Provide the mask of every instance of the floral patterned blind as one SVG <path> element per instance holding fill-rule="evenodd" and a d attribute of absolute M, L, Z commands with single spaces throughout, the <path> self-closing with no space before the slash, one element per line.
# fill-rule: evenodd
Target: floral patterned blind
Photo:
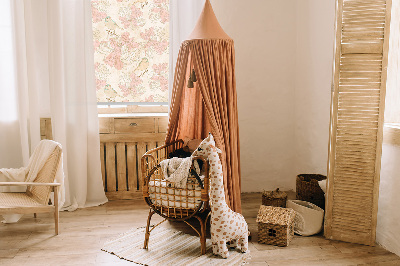
<path fill-rule="evenodd" d="M 168 102 L 169 44 L 169 0 L 92 0 L 92 17 L 93 21 L 95 73 L 97 96 L 97 102 Z"/>

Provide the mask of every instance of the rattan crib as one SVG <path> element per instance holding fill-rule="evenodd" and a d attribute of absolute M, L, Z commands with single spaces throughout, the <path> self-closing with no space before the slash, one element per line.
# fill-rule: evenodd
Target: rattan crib
<path fill-rule="evenodd" d="M 210 216 L 209 207 L 209 196 L 208 192 L 209 184 L 208 162 L 202 157 L 197 156 L 192 158 L 192 163 L 195 159 L 203 161 L 202 168 L 203 178 L 196 174 L 193 168 L 193 162 L 186 186 L 182 188 L 175 187 L 174 184 L 164 180 L 160 165 L 161 161 L 169 158 L 169 154 L 174 151 L 183 147 L 183 140 L 178 140 L 171 143 L 154 149 L 147 152 L 143 155 L 141 160 L 142 178 L 142 189 L 145 202 L 150 206 L 150 210 L 147 222 L 144 248 L 147 249 L 149 240 L 150 232 L 157 226 L 166 220 L 175 221 L 183 221 L 196 231 L 200 237 L 201 249 L 203 255 L 206 251 L 206 224 Z M 156 213 L 165 218 L 162 222 L 154 226 L 150 229 L 151 216 Z M 198 219 L 200 225 L 200 233 L 188 220 L 192 218 Z"/>

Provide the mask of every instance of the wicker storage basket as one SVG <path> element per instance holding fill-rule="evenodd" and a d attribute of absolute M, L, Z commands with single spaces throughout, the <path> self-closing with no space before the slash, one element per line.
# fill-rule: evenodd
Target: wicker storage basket
<path fill-rule="evenodd" d="M 293 237 L 294 233 L 294 221 L 296 214 L 294 210 L 290 209 L 283 208 L 270 206 L 261 205 L 258 214 L 257 218 L 258 228 L 258 242 L 260 243 L 273 245 L 285 247 L 288 246 Z"/>
<path fill-rule="evenodd" d="M 325 209 L 325 198 L 324 193 L 317 182 L 326 179 L 326 176 L 318 174 L 301 174 L 297 175 L 296 182 L 296 199 L 299 200 L 310 202 L 314 204 L 323 209 Z"/>
<path fill-rule="evenodd" d="M 264 193 L 262 195 L 262 205 L 280 207 L 284 208 L 286 207 L 287 195 L 285 192 L 279 191 L 279 188 L 278 188 L 274 191 L 264 191 Z"/>

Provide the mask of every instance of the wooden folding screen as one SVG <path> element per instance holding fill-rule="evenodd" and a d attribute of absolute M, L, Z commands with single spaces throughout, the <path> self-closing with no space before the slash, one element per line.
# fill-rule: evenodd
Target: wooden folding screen
<path fill-rule="evenodd" d="M 387 74 L 387 57 L 391 4 L 391 0 L 338 0 L 336 12 L 336 38 L 334 72 L 332 95 L 330 137 L 328 171 L 328 185 L 325 228 L 325 237 L 332 239 L 370 245 L 375 243 L 381 151 L 386 78 Z"/>

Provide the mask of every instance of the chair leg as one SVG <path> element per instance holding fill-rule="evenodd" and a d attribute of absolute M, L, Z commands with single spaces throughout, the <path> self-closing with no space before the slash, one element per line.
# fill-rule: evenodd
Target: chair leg
<path fill-rule="evenodd" d="M 54 187 L 54 204 L 55 210 L 54 210 L 55 228 L 55 234 L 58 235 L 59 233 L 59 214 L 58 197 L 58 187 Z"/>
<path fill-rule="evenodd" d="M 37 218 L 37 214 L 35 212 L 34 214 L 34 218 Z"/>
<path fill-rule="evenodd" d="M 201 228 L 200 242 L 201 244 L 201 253 L 203 256 L 206 252 L 206 222 L 205 220 L 199 219 Z"/>
<path fill-rule="evenodd" d="M 147 222 L 145 237 L 144 243 L 144 247 L 142 248 L 147 249 L 148 249 L 148 246 L 150 234 L 149 230 L 151 218 L 152 216 L 155 212 L 150 208 L 149 214 Z"/>
<path fill-rule="evenodd" d="M 200 233 L 195 229 L 198 234 L 199 234 L 201 247 L 201 253 L 202 255 L 206 254 L 206 231 L 207 221 L 210 215 L 210 212 L 206 217 L 202 218 L 201 216 L 194 216 L 194 218 L 195 218 L 199 221 L 201 230 Z"/>

